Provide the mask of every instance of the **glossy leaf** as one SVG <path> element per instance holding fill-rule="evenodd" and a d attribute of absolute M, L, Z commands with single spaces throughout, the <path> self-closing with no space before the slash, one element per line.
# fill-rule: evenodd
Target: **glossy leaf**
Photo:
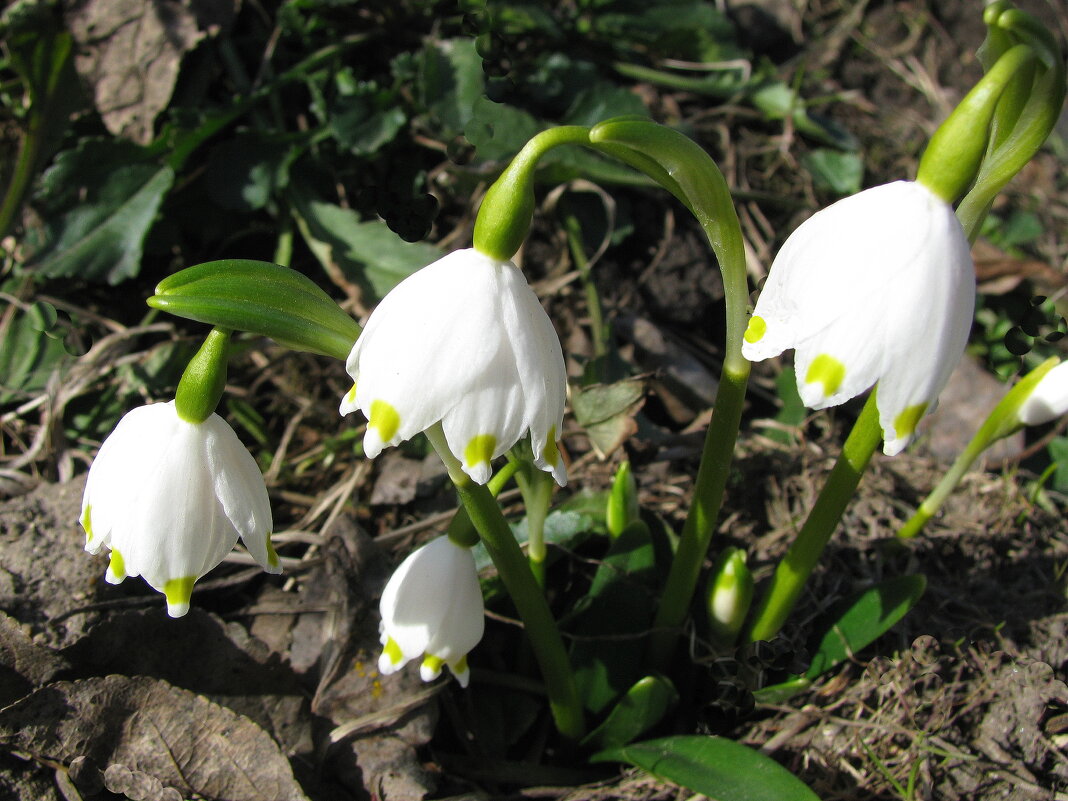
<path fill-rule="evenodd" d="M 862 592 L 845 603 L 840 615 L 821 640 L 805 676 L 811 679 L 829 670 L 872 642 L 896 624 L 921 598 L 926 587 L 926 578 L 921 575 L 907 575 L 888 579 Z"/>
<path fill-rule="evenodd" d="M 695 735 L 663 738 L 600 752 L 591 759 L 595 762 L 622 761 L 641 768 L 658 777 L 704 795 L 713 801 L 819 801 L 818 797 L 802 782 L 782 766 L 769 757 L 738 742 L 720 737 Z"/>
<path fill-rule="evenodd" d="M 306 277 L 288 268 L 266 262 L 233 259 L 210 262 L 183 270 L 161 281 L 147 305 L 176 315 L 223 328 L 250 332 L 270 337 L 286 347 L 345 359 L 360 332 L 359 326 L 320 288 Z"/>
<path fill-rule="evenodd" d="M 603 722 L 585 737 L 581 745 L 604 749 L 625 745 L 641 735 L 661 721 L 665 714 L 678 702 L 678 693 L 670 680 L 663 676 L 655 675 L 644 677 L 634 684 L 613 708 Z"/>

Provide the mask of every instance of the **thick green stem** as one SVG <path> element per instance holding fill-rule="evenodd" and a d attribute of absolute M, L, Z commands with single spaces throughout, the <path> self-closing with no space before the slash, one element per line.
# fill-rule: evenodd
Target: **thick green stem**
<path fill-rule="evenodd" d="M 551 148 L 568 144 L 589 145 L 589 129 L 582 126 L 561 126 L 543 131 L 531 138 L 487 191 L 477 214 L 473 232 L 473 246 L 481 253 L 502 261 L 510 260 L 518 250 L 527 236 L 535 207 L 534 176 L 539 161 Z"/>
<path fill-rule="evenodd" d="M 552 714 L 558 730 L 566 738 L 577 741 L 585 734 L 583 709 L 565 647 L 544 595 L 533 575 L 522 551 L 488 488 L 474 482 L 462 471 L 459 461 L 451 454 L 439 423 L 427 430 L 426 435 L 443 460 L 470 519 L 481 538 L 522 620 L 544 680 Z"/>
<path fill-rule="evenodd" d="M 652 666 L 663 668 L 670 659 L 676 637 L 690 605 L 715 527 L 728 477 L 743 406 L 750 365 L 741 352 L 749 297 L 743 236 L 728 185 L 714 161 L 701 147 L 680 133 L 646 120 L 618 120 L 598 124 L 589 132 L 593 145 L 645 172 L 680 199 L 699 221 L 717 258 L 724 285 L 726 326 L 724 363 L 713 414 L 706 437 L 689 513 L 675 554 L 654 623 L 649 655 Z"/>
<path fill-rule="evenodd" d="M 516 473 L 516 481 L 524 500 L 528 538 L 527 543 L 527 555 L 532 572 L 540 587 L 545 588 L 545 560 L 547 554 L 544 537 L 545 522 L 550 509 L 552 494 L 555 482 L 551 475 L 535 467 L 530 461 L 522 460 L 519 472 Z"/>
<path fill-rule="evenodd" d="M 188 422 L 201 423 L 214 413 L 225 389 L 228 353 L 230 341 L 230 330 L 213 328 L 198 351 L 189 362 L 178 384 L 175 401 L 178 415 Z"/>
<path fill-rule="evenodd" d="M 744 368 L 741 372 L 729 372 L 725 369 L 720 382 L 713 416 L 706 434 L 703 452 L 694 486 L 693 501 L 677 547 L 653 625 L 654 631 L 650 643 L 650 664 L 661 669 L 667 665 L 682 623 L 686 616 L 715 527 L 722 501 L 738 431 L 749 372 L 748 362 L 743 362 Z"/>
<path fill-rule="evenodd" d="M 796 539 L 776 569 L 770 584 L 764 592 L 746 637 L 746 641 L 767 640 L 776 635 L 793 609 L 807 580 L 855 493 L 860 479 L 882 437 L 876 400 L 876 390 L 873 390 L 845 443 L 838 459 Z"/>

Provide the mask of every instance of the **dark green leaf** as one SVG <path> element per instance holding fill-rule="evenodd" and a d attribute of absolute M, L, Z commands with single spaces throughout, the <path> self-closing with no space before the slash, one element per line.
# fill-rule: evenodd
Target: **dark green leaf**
<path fill-rule="evenodd" d="M 476 102 L 483 95 L 485 82 L 481 59 L 476 52 L 473 39 L 452 39 L 428 45 L 422 54 L 419 86 L 422 103 L 432 115 L 436 117 L 446 133 L 451 137 L 464 131 L 474 112 Z"/>
<path fill-rule="evenodd" d="M 812 175 L 817 186 L 825 189 L 829 189 L 842 196 L 854 194 L 860 191 L 862 185 L 864 170 L 863 161 L 858 153 L 827 149 L 816 149 L 806 154 L 802 159 L 802 164 Z"/>
<path fill-rule="evenodd" d="M 61 340 L 50 335 L 55 324 L 55 310 L 47 304 L 38 303 L 9 311 L 6 326 L 0 327 L 0 404 L 10 403 L 20 397 L 43 390 L 51 374 L 68 363 L 71 359 Z"/>
<path fill-rule="evenodd" d="M 814 678 L 832 668 L 872 642 L 888 630 L 906 614 L 919 600 L 926 588 L 926 578 L 921 575 L 907 575 L 888 579 L 864 591 L 844 603 L 836 621 L 822 638 L 806 674 L 806 678 Z"/>
<path fill-rule="evenodd" d="M 561 507 L 550 513 L 545 520 L 544 529 L 544 539 L 547 544 L 555 544 L 571 550 L 591 535 L 603 530 L 603 519 L 601 525 L 588 513 L 578 510 L 571 510 Z M 492 562 L 484 546 L 480 542 L 472 551 L 479 571 L 491 566 Z M 520 523 L 512 524 L 513 533 L 520 544 L 526 543 L 528 536 L 525 517 Z M 550 560 L 553 552 L 550 548 Z"/>
<path fill-rule="evenodd" d="M 678 700 L 678 693 L 668 678 L 657 675 L 644 677 L 631 687 L 613 708 L 605 720 L 585 737 L 581 745 L 602 749 L 620 746 L 630 742 L 657 724 Z"/>
<path fill-rule="evenodd" d="M 73 277 L 116 284 L 139 273 L 143 243 L 174 180 L 174 170 L 146 158 L 146 150 L 123 141 L 85 140 L 75 148 L 59 154 L 53 166 L 44 173 L 35 201 L 45 222 L 43 243 L 32 253 L 27 265 L 50 277 Z"/>
<path fill-rule="evenodd" d="M 286 184 L 286 163 L 290 155 L 290 146 L 284 143 L 273 141 L 253 133 L 242 133 L 220 144 L 212 149 L 207 165 L 204 178 L 209 196 L 223 208 L 247 212 L 262 208 L 267 204 L 273 192 Z"/>
<path fill-rule="evenodd" d="M 542 130 L 543 126 L 531 114 L 514 107 L 493 102 L 482 96 L 474 105 L 474 114 L 464 132 L 467 139 L 476 149 L 477 157 L 484 161 L 494 161 L 510 159 L 525 145 L 527 141 Z"/>
<path fill-rule="evenodd" d="M 314 197 L 308 189 L 294 185 L 290 192 L 300 229 L 308 245 L 330 275 L 340 272 L 346 279 L 358 283 L 377 299 L 382 297 L 399 282 L 417 270 L 441 257 L 440 250 L 428 244 L 406 242 L 379 220 L 362 221 L 356 212 Z"/>
<path fill-rule="evenodd" d="M 654 593 L 651 586 L 655 567 L 655 551 L 648 526 L 639 520 L 628 527 L 615 539 L 596 572 L 587 595 L 576 604 L 574 620 L 569 627 L 575 639 L 570 651 L 577 687 L 587 708 L 594 712 L 602 712 L 640 677 L 642 656 L 645 649 L 645 634 L 652 620 Z"/>
<path fill-rule="evenodd" d="M 789 771 L 767 756 L 736 741 L 714 736 L 678 736 L 649 741 L 600 752 L 591 761 L 622 761 L 641 768 L 662 779 L 670 781 L 706 796 L 712 801 L 819 801 L 817 796 Z"/>

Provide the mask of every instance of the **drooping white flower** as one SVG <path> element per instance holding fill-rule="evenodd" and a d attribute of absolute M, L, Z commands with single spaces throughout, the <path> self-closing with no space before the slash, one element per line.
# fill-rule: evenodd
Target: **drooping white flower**
<path fill-rule="evenodd" d="M 490 462 L 504 453 L 529 431 L 536 464 L 563 485 L 567 474 L 557 446 L 565 402 L 566 374 L 560 343 L 551 322 L 517 266 L 468 249 L 453 252 L 401 281 L 377 306 L 351 352 L 346 366 L 355 383 L 339 405 L 342 416 L 359 409 L 369 418 L 363 452 L 372 459 L 385 447 L 397 444 L 440 422 L 450 450 L 470 477 L 482 484 L 491 476 Z"/>
<path fill-rule="evenodd" d="M 103 444 L 90 470 L 84 493 L 80 521 L 86 532 L 85 550 L 94 554 L 106 546 L 112 553 L 105 579 L 115 585 L 128 576 L 142 576 L 149 585 L 166 596 L 169 614 L 175 618 L 186 614 L 194 582 L 218 564 L 233 548 L 239 536 L 253 557 L 269 572 L 278 573 L 282 569 L 270 542 L 273 520 L 264 480 L 255 462 L 230 426 L 215 413 L 199 424 L 182 420 L 173 401 L 139 407 L 126 414 Z"/>
<path fill-rule="evenodd" d="M 420 547 L 406 558 L 392 575 L 385 588 L 380 603 L 382 652 L 378 665 L 381 674 L 390 674 L 399 670 L 412 659 L 423 656 L 420 672 L 424 682 L 438 677 L 445 663 L 464 688 L 470 680 L 466 654 L 481 640 L 484 629 L 484 607 L 474 559 L 470 549 L 455 543 L 444 535 Z"/>
<path fill-rule="evenodd" d="M 1022 424 L 1031 426 L 1044 424 L 1068 413 L 1068 361 L 1064 361 L 1045 374 L 1017 410 L 1017 416 Z"/>
<path fill-rule="evenodd" d="M 964 349 L 974 312 L 975 278 L 968 240 L 951 206 L 921 184 L 902 181 L 872 188 L 838 202 L 812 216 L 790 236 L 775 259 L 744 337 L 742 353 L 755 362 L 794 348 L 798 391 L 806 406 L 819 409 L 843 403 L 878 382 L 876 399 L 884 438 L 884 452 L 893 456 L 908 444 L 920 419 L 932 409 Z"/>

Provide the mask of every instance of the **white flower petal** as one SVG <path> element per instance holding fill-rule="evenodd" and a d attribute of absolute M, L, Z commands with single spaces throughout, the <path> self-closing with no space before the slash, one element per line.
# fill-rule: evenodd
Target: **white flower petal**
<path fill-rule="evenodd" d="M 1022 424 L 1032 426 L 1047 423 L 1068 413 L 1068 361 L 1064 361 L 1046 373 L 1017 410 L 1017 416 Z"/>
<path fill-rule="evenodd" d="M 774 262 L 746 333 L 742 355 L 755 362 L 794 347 L 798 389 L 805 404 L 816 409 L 838 405 L 878 383 L 877 399 L 884 436 L 884 452 L 897 453 L 910 440 L 918 420 L 933 407 L 966 343 L 974 306 L 974 270 L 964 232 L 951 207 L 919 183 L 897 182 L 860 192 L 813 215 L 790 236 Z"/>
<path fill-rule="evenodd" d="M 186 613 L 193 583 L 219 563 L 247 531 L 250 551 L 265 563 L 269 563 L 270 510 L 262 477 L 254 461 L 225 422 L 214 414 L 204 423 L 190 423 L 179 418 L 173 401 L 141 407 L 127 414 L 102 446 L 90 470 L 83 499 L 82 523 L 91 535 L 85 549 L 96 553 L 103 545 L 111 549 L 111 561 L 105 578 L 115 583 L 128 576 L 142 576 L 148 584 L 167 596 L 169 613 L 174 617 Z"/>
<path fill-rule="evenodd" d="M 465 687 L 467 678 L 466 655 L 481 639 L 484 629 L 483 601 L 471 549 L 457 545 L 446 537 L 440 537 L 419 548 L 405 559 L 391 577 L 383 593 L 381 601 L 383 652 L 379 660 L 379 671 L 385 674 L 395 672 L 411 660 L 424 655 L 420 670 L 423 680 L 432 680 L 439 675 L 444 664 L 448 664 Z"/>
<path fill-rule="evenodd" d="M 338 405 L 342 415 L 359 408 L 369 419 L 363 452 L 370 457 L 440 422 L 451 450 L 474 480 L 484 484 L 491 474 L 490 461 L 504 453 L 529 431 L 539 466 L 552 472 L 562 484 L 566 477 L 555 439 L 560 431 L 566 392 L 566 378 L 561 348 L 551 323 L 520 271 L 510 262 L 501 262 L 469 249 L 452 253 L 407 278 L 386 296 L 370 317 L 345 365 L 355 384 Z"/>

